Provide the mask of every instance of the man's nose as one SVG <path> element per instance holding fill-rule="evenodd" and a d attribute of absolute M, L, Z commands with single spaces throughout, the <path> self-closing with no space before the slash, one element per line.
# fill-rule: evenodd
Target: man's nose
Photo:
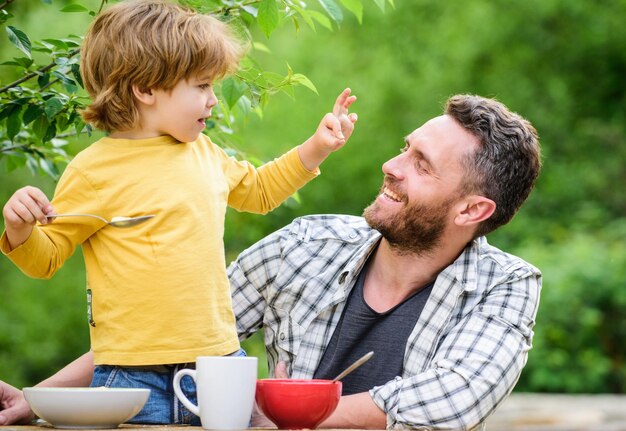
<path fill-rule="evenodd" d="M 383 164 L 382 170 L 385 175 L 389 175 L 398 178 L 402 178 L 403 176 L 404 158 L 402 157 L 404 153 L 396 156 L 392 158 Z"/>

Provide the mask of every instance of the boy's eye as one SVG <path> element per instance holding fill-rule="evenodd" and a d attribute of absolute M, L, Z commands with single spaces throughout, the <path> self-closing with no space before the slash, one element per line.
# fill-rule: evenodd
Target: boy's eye
<path fill-rule="evenodd" d="M 211 84 L 205 83 L 204 84 L 200 84 L 199 87 L 204 90 L 207 89 L 209 89 L 211 86 Z"/>

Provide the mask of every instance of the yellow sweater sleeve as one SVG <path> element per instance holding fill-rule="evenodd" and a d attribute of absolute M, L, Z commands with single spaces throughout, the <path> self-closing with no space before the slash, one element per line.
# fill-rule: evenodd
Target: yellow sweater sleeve
<path fill-rule="evenodd" d="M 280 157 L 263 165 L 257 169 L 247 161 L 241 162 L 229 157 L 222 151 L 223 156 L 229 160 L 224 160 L 226 174 L 229 180 L 230 192 L 228 199 L 228 205 L 236 210 L 264 214 L 277 207 L 300 188 L 319 174 L 319 168 L 312 172 L 307 170 L 302 164 L 296 147 Z"/>
<path fill-rule="evenodd" d="M 77 246 L 81 244 L 90 236 L 104 225 L 100 220 L 89 218 L 79 218 L 80 223 L 70 219 L 58 218 L 52 223 L 43 228 L 36 225 L 28 239 L 23 243 L 11 251 L 4 232 L 0 241 L 0 248 L 5 255 L 28 276 L 35 278 L 49 279 L 62 267 L 64 263 L 74 252 Z M 68 167 L 59 181 L 52 204 L 58 214 L 66 212 L 83 213 L 94 213 L 94 199 L 88 181 L 71 167 Z"/>

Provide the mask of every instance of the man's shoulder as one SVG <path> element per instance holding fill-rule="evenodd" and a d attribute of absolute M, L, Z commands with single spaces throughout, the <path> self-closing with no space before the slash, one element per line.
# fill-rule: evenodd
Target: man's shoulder
<path fill-rule="evenodd" d="M 331 240 L 333 239 L 350 242 L 361 242 L 379 234 L 373 230 L 362 217 L 350 215 L 330 214 L 319 214 L 317 215 L 309 215 L 296 218 L 288 227 L 289 234 L 296 237 L 302 241 Z"/>
<path fill-rule="evenodd" d="M 478 247 L 478 261 L 484 263 L 488 263 L 495 266 L 504 273 L 509 274 L 527 275 L 534 274 L 541 274 L 540 270 L 532 264 L 518 256 L 504 251 L 497 247 L 488 243 L 486 237 L 482 237 L 475 240 L 475 243 Z"/>

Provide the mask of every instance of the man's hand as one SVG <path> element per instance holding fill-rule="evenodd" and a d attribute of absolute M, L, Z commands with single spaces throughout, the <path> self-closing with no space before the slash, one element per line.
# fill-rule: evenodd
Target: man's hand
<path fill-rule="evenodd" d="M 289 376 L 287 370 L 287 366 L 285 362 L 283 361 L 279 361 L 281 362 L 278 362 L 275 368 L 275 378 L 281 378 L 285 379 L 290 377 Z"/>
<path fill-rule="evenodd" d="M 36 417 L 26 401 L 22 392 L 16 388 L 0 380 L 0 425 L 21 424 L 28 424 Z"/>
<path fill-rule="evenodd" d="M 276 428 L 276 425 L 266 417 L 255 402 L 252 415 L 251 424 L 252 427 L 270 428 Z M 275 370 L 275 378 L 289 378 L 287 371 L 286 363 L 282 361 L 277 363 Z"/>

